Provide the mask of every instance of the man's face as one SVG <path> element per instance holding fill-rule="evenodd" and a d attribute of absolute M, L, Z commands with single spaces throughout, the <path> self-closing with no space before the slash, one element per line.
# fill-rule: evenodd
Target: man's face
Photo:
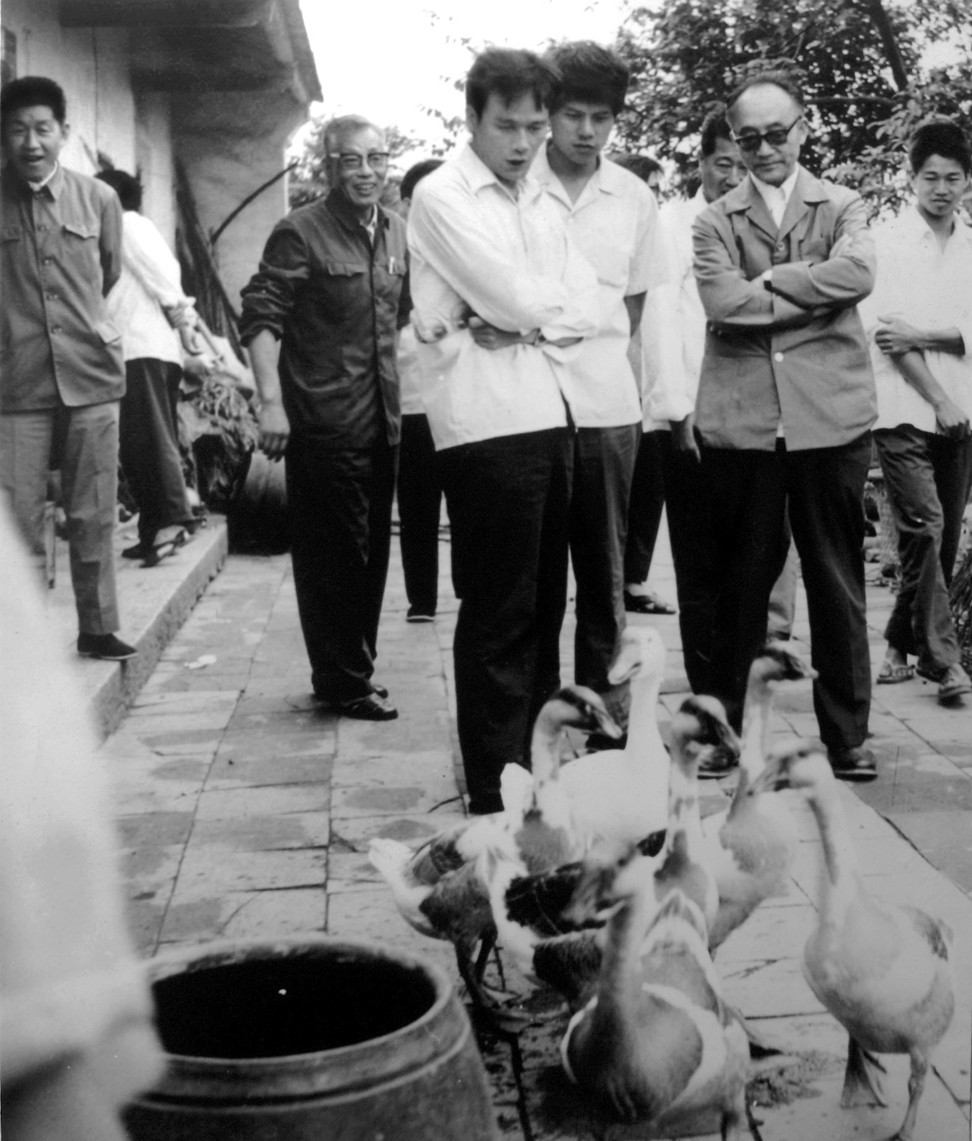
<path fill-rule="evenodd" d="M 36 105 L 9 112 L 3 126 L 3 142 L 7 155 L 19 177 L 27 181 L 41 182 L 53 172 L 60 152 L 68 138 L 68 126 L 58 122 L 51 108 L 44 105 Z"/>
<path fill-rule="evenodd" d="M 789 94 L 777 86 L 768 83 L 750 88 L 739 98 L 729 114 L 729 122 L 747 169 L 769 185 L 780 186 L 795 170 L 802 145 L 808 132 L 800 107 Z M 756 133 L 764 136 L 766 132 L 777 132 L 782 136 L 781 141 L 772 143 L 763 137 L 753 149 L 747 149 L 745 142 L 747 135 L 755 140 Z"/>
<path fill-rule="evenodd" d="M 600 153 L 606 144 L 615 122 L 615 116 L 608 104 L 571 100 L 550 114 L 550 136 L 552 145 L 569 163 L 580 168 L 593 168 Z"/>
<path fill-rule="evenodd" d="M 704 198 L 709 203 L 714 202 L 740 183 L 746 175 L 747 171 L 738 147 L 731 140 L 724 138 L 717 138 L 713 153 L 699 160 L 699 170 Z"/>
<path fill-rule="evenodd" d="M 916 195 L 918 211 L 929 221 L 948 219 L 959 206 L 970 184 L 970 179 L 957 161 L 933 153 L 911 178 L 912 187 Z"/>
<path fill-rule="evenodd" d="M 495 92 L 491 92 L 480 116 L 471 107 L 467 107 L 467 126 L 470 132 L 472 149 L 498 179 L 511 188 L 526 175 L 536 153 L 546 136 L 550 119 L 546 109 L 538 106 L 532 92 L 527 92 L 507 105 Z"/>
<path fill-rule="evenodd" d="M 365 217 L 370 215 L 373 208 L 380 199 L 387 175 L 388 159 L 383 135 L 376 128 L 366 127 L 345 134 L 339 138 L 337 146 L 328 157 L 328 173 L 332 187 L 345 195 L 358 213 Z"/>

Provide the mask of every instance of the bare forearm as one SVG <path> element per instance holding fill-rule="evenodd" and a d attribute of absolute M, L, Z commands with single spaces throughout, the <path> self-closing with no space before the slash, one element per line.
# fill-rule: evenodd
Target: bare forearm
<path fill-rule="evenodd" d="M 912 350 L 894 358 L 895 363 L 905 380 L 930 404 L 937 409 L 947 398 L 945 391 L 929 369 L 921 352 Z"/>
<path fill-rule="evenodd" d="M 262 405 L 281 404 L 281 390 L 279 372 L 280 343 L 269 330 L 263 329 L 255 335 L 248 347 L 253 372 Z"/>

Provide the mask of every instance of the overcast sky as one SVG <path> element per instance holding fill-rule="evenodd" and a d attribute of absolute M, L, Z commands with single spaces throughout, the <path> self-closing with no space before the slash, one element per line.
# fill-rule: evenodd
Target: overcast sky
<path fill-rule="evenodd" d="M 612 42 L 625 10 L 625 0 L 347 0 L 340 5 L 314 0 L 300 0 L 324 95 L 323 109 L 327 114 L 360 113 L 386 126 L 392 124 L 421 137 L 438 138 L 438 129 L 421 111 L 422 106 L 437 106 L 446 114 L 463 114 L 462 93 L 449 87 L 447 80 L 460 79 L 467 70 L 471 57 L 461 41 L 467 37 L 476 48 L 486 43 L 541 50 L 550 39 L 591 39 L 604 43 Z"/>

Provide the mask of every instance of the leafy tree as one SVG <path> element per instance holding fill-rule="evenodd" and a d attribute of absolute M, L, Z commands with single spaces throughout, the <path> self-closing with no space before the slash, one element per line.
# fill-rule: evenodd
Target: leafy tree
<path fill-rule="evenodd" d="M 677 183 L 683 185 L 692 177 L 699 128 L 706 113 L 750 72 L 779 66 L 796 71 L 807 97 L 812 136 L 801 157 L 809 169 L 857 187 L 877 205 L 900 197 L 899 173 L 908 134 L 918 122 L 932 112 L 957 116 L 968 128 L 972 93 L 972 0 L 918 0 L 895 7 L 880 0 L 798 0 L 781 6 L 777 0 L 672 0 L 662 11 L 633 7 L 620 29 L 616 47 L 632 71 L 629 106 L 619 124 L 620 141 L 628 149 L 648 149 L 675 164 Z M 955 48 L 955 60 L 929 72 L 920 63 L 926 47 L 947 42 Z"/>

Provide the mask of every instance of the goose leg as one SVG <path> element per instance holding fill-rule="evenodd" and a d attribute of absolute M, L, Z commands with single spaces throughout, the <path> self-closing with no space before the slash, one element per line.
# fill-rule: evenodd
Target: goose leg
<path fill-rule="evenodd" d="M 909 1096 L 909 1102 L 904 1120 L 900 1128 L 890 1141 L 912 1141 L 917 1114 L 918 1103 L 922 1095 L 929 1064 L 928 1056 L 923 1052 L 913 1051 L 911 1055 L 911 1071 L 908 1084 Z"/>
<path fill-rule="evenodd" d="M 875 1055 L 866 1050 L 850 1037 L 841 1106 L 847 1108 L 860 1105 L 887 1106 L 880 1074 L 886 1072 L 884 1067 Z"/>

